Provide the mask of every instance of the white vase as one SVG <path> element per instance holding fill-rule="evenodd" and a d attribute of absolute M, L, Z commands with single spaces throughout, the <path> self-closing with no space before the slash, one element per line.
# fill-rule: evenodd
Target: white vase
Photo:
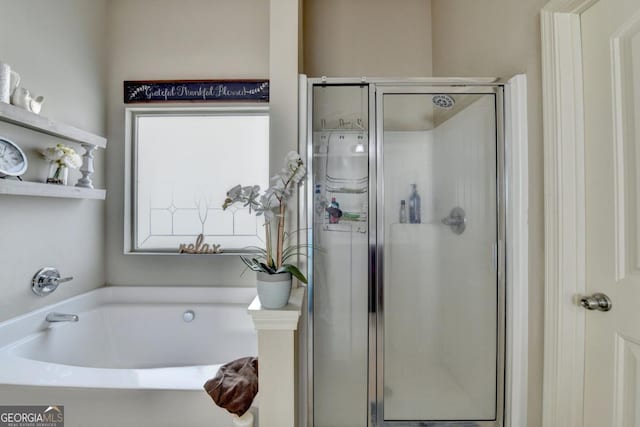
<path fill-rule="evenodd" d="M 8 64 L 0 62 L 0 102 L 6 103 L 10 103 L 10 82 L 11 72 L 10 67 Z"/>
<path fill-rule="evenodd" d="M 14 71 L 12 71 L 9 65 L 0 61 L 0 102 L 6 103 L 10 103 L 10 99 L 20 82 L 20 75 Z"/>
<path fill-rule="evenodd" d="M 262 272 L 257 272 L 257 293 L 262 307 L 269 309 L 276 309 L 284 307 L 288 302 L 291 291 L 292 283 L 292 279 L 291 274 L 286 272 L 275 274 L 270 274 Z"/>

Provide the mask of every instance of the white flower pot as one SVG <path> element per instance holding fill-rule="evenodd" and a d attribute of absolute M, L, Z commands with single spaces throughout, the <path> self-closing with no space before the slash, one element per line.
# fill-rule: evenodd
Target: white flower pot
<path fill-rule="evenodd" d="M 292 279 L 291 274 L 286 272 L 275 274 L 270 274 L 262 272 L 257 272 L 257 293 L 262 307 L 269 309 L 276 309 L 284 307 L 288 302 L 291 291 L 292 283 Z"/>

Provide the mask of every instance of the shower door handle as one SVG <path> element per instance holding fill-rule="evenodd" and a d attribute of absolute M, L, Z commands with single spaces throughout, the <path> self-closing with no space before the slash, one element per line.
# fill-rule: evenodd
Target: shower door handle
<path fill-rule="evenodd" d="M 375 276 L 369 280 L 368 293 L 368 310 L 369 314 L 377 312 L 377 293 Z"/>

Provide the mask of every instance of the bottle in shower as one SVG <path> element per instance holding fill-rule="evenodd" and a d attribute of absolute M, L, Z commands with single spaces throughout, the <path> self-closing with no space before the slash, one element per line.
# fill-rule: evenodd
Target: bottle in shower
<path fill-rule="evenodd" d="M 407 223 L 407 215 L 406 202 L 405 200 L 401 200 L 399 216 L 399 222 L 402 223 Z"/>
<path fill-rule="evenodd" d="M 326 210 L 328 212 L 329 216 L 329 221 L 331 224 L 335 224 L 339 223 L 340 218 L 342 215 L 342 211 L 338 202 L 337 202 L 335 197 L 332 197 L 331 202 L 329 206 Z"/>
<path fill-rule="evenodd" d="M 411 184 L 412 188 L 411 194 L 409 198 L 409 222 L 413 224 L 421 223 L 421 202 L 419 194 L 417 192 L 417 184 Z"/>
<path fill-rule="evenodd" d="M 325 215 L 325 211 L 326 203 L 322 196 L 322 184 L 316 184 L 314 194 L 314 206 L 315 218 L 316 222 L 322 222 L 323 218 Z"/>

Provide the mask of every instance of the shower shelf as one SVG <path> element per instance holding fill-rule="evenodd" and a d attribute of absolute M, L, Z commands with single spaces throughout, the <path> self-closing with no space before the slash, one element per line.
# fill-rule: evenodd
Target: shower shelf
<path fill-rule="evenodd" d="M 430 222 L 412 223 L 406 222 L 408 223 L 393 222 L 389 224 L 392 226 L 402 226 L 400 227 L 409 226 L 439 226 L 442 225 L 436 222 Z"/>
<path fill-rule="evenodd" d="M 338 154 L 333 154 L 329 155 L 328 153 L 314 153 L 313 156 L 315 158 L 324 158 L 329 157 L 342 158 L 342 159 L 346 158 L 350 159 L 351 158 L 356 158 L 367 157 L 369 153 L 365 152 L 360 153 Z"/>
<path fill-rule="evenodd" d="M 335 224 L 325 223 L 323 226 L 323 230 L 327 231 L 338 232 L 351 232 L 366 233 L 368 228 L 366 220 L 355 220 L 353 221 L 343 221 L 339 223 Z"/>
<path fill-rule="evenodd" d="M 368 193 L 368 188 L 358 189 L 333 189 L 327 188 L 326 191 L 327 193 L 342 194 L 363 195 L 367 193 Z"/>

